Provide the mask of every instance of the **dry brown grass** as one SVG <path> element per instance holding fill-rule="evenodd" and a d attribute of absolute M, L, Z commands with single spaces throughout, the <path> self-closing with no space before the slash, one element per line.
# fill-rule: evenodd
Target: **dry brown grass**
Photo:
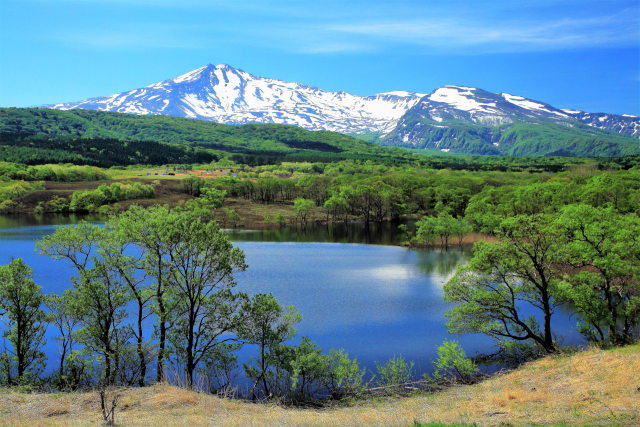
<path fill-rule="evenodd" d="M 476 385 L 456 387 L 440 393 L 379 401 L 364 401 L 350 407 L 319 409 L 292 409 L 270 404 L 256 404 L 240 401 L 222 399 L 165 385 L 159 385 L 142 389 L 123 389 L 116 416 L 117 425 L 136 426 L 210 425 L 241 426 L 343 425 L 352 426 L 407 426 L 414 422 L 475 423 L 482 425 L 508 424 L 519 425 L 541 424 L 562 425 L 640 425 L 640 344 L 612 351 L 591 350 L 570 356 L 556 356 L 530 363 L 515 371 L 498 376 Z M 0 393 L 0 424 L 13 426 L 78 425 L 96 425 L 101 423 L 97 393 L 41 394 L 23 394 L 6 390 Z"/>

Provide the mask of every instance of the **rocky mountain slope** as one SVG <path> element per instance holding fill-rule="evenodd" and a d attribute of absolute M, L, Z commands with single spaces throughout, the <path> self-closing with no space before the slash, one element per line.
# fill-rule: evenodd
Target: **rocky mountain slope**
<path fill-rule="evenodd" d="M 207 65 L 180 76 L 127 92 L 76 102 L 42 106 L 61 110 L 84 109 L 147 115 L 165 115 L 212 121 L 225 124 L 288 124 L 311 130 L 326 130 L 349 134 L 359 134 L 383 145 L 477 154 L 615 156 L 640 153 L 640 117 L 562 109 L 544 103 L 508 93 L 493 93 L 478 88 L 450 85 L 441 87 L 428 94 L 400 91 L 383 93 L 362 97 L 342 91 L 330 92 L 309 86 L 256 76 L 228 65 Z"/>
<path fill-rule="evenodd" d="M 309 86 L 256 76 L 228 65 L 207 65 L 178 77 L 127 92 L 70 103 L 42 106 L 48 108 L 68 110 L 77 108 L 147 115 L 166 115 L 213 121 L 226 124 L 266 123 L 295 125 L 311 130 L 326 130 L 344 133 L 382 133 L 391 131 L 395 126 L 396 121 L 424 95 L 410 92 L 391 92 L 362 97 L 343 92 L 330 92 Z"/>
<path fill-rule="evenodd" d="M 572 110 L 562 110 L 541 102 L 506 93 L 491 93 L 481 89 L 461 86 L 446 86 L 437 89 L 423 98 L 402 117 L 394 130 L 382 138 L 382 143 L 388 145 L 480 154 L 614 156 L 640 153 L 640 117 L 624 116 L 606 114 L 595 114 Z"/>

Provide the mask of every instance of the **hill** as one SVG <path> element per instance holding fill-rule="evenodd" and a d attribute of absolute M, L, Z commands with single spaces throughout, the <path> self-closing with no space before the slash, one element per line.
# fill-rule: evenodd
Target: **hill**
<path fill-rule="evenodd" d="M 416 421 L 422 423 L 439 422 L 443 423 L 493 425 L 640 425 L 640 380 L 637 373 L 640 368 L 640 344 L 613 350 L 591 350 L 567 356 L 552 356 L 529 363 L 516 370 L 492 378 L 476 385 L 454 387 L 438 393 L 401 398 L 359 402 L 349 407 L 314 409 L 286 408 L 271 404 L 255 404 L 201 394 L 166 385 L 122 390 L 116 420 L 119 425 L 239 425 L 289 425 L 410 426 Z M 97 393 L 28 394 L 3 389 L 0 393 L 0 415 L 4 425 L 97 425 L 100 421 Z"/>
<path fill-rule="evenodd" d="M 0 145 L 9 146 L 16 140 L 37 141 L 50 140 L 52 146 L 56 144 L 64 146 L 69 140 L 82 139 L 108 139 L 118 141 L 151 141 L 185 147 L 193 147 L 207 150 L 211 153 L 233 153 L 238 161 L 245 163 L 265 163 L 274 159 L 287 160 L 323 161 L 346 159 L 375 159 L 392 161 L 413 156 L 408 150 L 390 149 L 376 146 L 349 136 L 327 131 L 309 131 L 296 126 L 280 125 L 225 125 L 205 121 L 165 116 L 144 116 L 129 114 L 84 110 L 65 111 L 45 109 L 0 108 Z"/>
<path fill-rule="evenodd" d="M 572 127 L 548 120 L 535 123 L 514 122 L 492 127 L 486 125 L 454 121 L 445 127 L 416 113 L 414 122 L 404 118 L 410 124 L 406 129 L 417 129 L 409 138 L 395 131 L 384 138 L 385 148 L 351 136 L 327 131 L 309 131 L 296 126 L 270 124 L 226 125 L 205 121 L 165 116 L 148 116 L 77 109 L 68 111 L 45 109 L 0 108 L 0 160 L 33 164 L 65 162 L 107 167 L 115 165 L 147 164 L 208 163 L 225 155 L 239 162 L 252 165 L 291 161 L 331 161 L 347 159 L 374 160 L 389 163 L 438 160 L 433 154 L 448 156 L 455 153 L 518 157 L 556 156 L 612 157 L 640 154 L 640 141 L 634 138 L 600 130 L 578 123 Z M 429 158 L 409 149 L 392 147 L 396 145 L 428 149 L 422 153 L 432 154 Z M 475 161 L 481 163 L 493 163 L 492 159 L 486 158 Z"/>

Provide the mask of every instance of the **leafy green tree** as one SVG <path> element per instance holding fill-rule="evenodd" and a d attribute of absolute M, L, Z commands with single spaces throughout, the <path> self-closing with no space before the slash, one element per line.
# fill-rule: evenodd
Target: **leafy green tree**
<path fill-rule="evenodd" d="M 72 314 L 80 319 L 80 327 L 76 333 L 78 341 L 83 344 L 88 352 L 96 356 L 102 363 L 104 371 L 102 381 L 106 384 L 113 384 L 118 374 L 120 350 L 124 344 L 123 337 L 127 315 L 125 308 L 131 297 L 128 291 L 129 282 L 134 281 L 132 268 L 123 262 L 128 259 L 122 255 L 122 250 L 114 249 L 115 241 L 110 239 L 109 230 L 83 222 L 75 226 L 58 227 L 55 232 L 39 241 L 36 245 L 40 251 L 56 259 L 68 260 L 77 270 L 78 275 L 72 278 L 73 288 L 66 297 L 65 303 Z"/>
<path fill-rule="evenodd" d="M 301 226 L 306 226 L 307 222 L 307 218 L 309 213 L 314 205 L 314 201 L 302 198 L 296 198 L 294 201 L 294 209 Z"/>
<path fill-rule="evenodd" d="M 228 221 L 233 228 L 236 228 L 242 219 L 236 210 L 224 207 L 222 208 L 223 216 L 222 214 L 223 220 L 223 225 L 224 227 L 227 221 Z"/>
<path fill-rule="evenodd" d="M 47 295 L 45 303 L 48 310 L 48 321 L 56 327 L 59 334 L 55 339 L 59 342 L 60 354 L 60 359 L 58 371 L 58 380 L 60 388 L 66 388 L 67 364 L 67 359 L 74 350 L 75 339 L 74 334 L 81 320 L 72 310 L 70 306 L 70 299 L 69 290 L 65 290 L 62 295 L 51 294 Z"/>
<path fill-rule="evenodd" d="M 170 246 L 168 261 L 171 272 L 170 285 L 175 293 L 176 301 L 175 328 L 172 332 L 172 340 L 174 351 L 183 356 L 180 361 L 184 363 L 187 385 L 192 387 L 194 373 L 199 363 L 212 348 L 221 343 L 220 336 L 231 331 L 237 321 L 236 311 L 238 304 L 235 296 L 231 291 L 235 285 L 233 274 L 246 268 L 243 252 L 232 245 L 227 236 L 214 222 L 203 223 L 189 214 L 181 214 L 170 226 L 167 242 Z"/>
<path fill-rule="evenodd" d="M 118 337 L 125 326 L 124 323 L 127 317 L 125 308 L 129 300 L 125 285 L 116 272 L 107 265 L 95 259 L 93 268 L 81 272 L 74 282 L 74 288 L 70 294 L 70 302 L 73 312 L 81 318 L 81 327 L 77 333 L 78 341 L 84 345 L 88 352 L 97 356 L 103 366 L 104 372 L 102 380 L 105 384 L 114 384 L 117 374 L 120 341 Z"/>
<path fill-rule="evenodd" d="M 99 249 L 99 242 L 107 236 L 107 230 L 101 227 L 95 226 L 85 221 L 83 221 L 73 226 L 58 227 L 53 234 L 46 236 L 35 244 L 40 253 L 50 256 L 56 260 L 65 260 L 71 263 L 76 270 L 83 271 L 91 268 L 91 262 Z"/>
<path fill-rule="evenodd" d="M 6 386 L 8 385 L 12 385 L 14 373 L 12 357 L 10 355 L 7 349 L 5 344 L 3 349 L 0 353 L 0 385 Z"/>
<path fill-rule="evenodd" d="M 247 376 L 254 380 L 252 391 L 253 398 L 257 399 L 257 386 L 262 385 L 264 395 L 268 397 L 272 396 L 269 383 L 275 377 L 273 372 L 275 353 L 280 345 L 295 335 L 294 325 L 300 321 L 301 317 L 293 306 L 283 308 L 272 294 L 256 294 L 242 306 L 242 321 L 238 328 L 238 337 L 245 342 L 258 346 L 258 356 L 253 364 L 244 364 L 244 369 Z"/>
<path fill-rule="evenodd" d="M 465 216 L 475 227 L 478 231 L 489 234 L 493 234 L 499 226 L 501 221 L 506 217 L 513 214 L 509 209 L 508 204 L 504 203 L 504 192 L 510 189 L 506 186 L 498 188 L 487 186 L 480 193 L 473 195 L 470 199 L 465 212 Z"/>
<path fill-rule="evenodd" d="M 200 197 L 202 189 L 205 185 L 206 181 L 201 178 L 190 176 L 182 180 L 183 189 L 186 193 L 195 197 Z"/>
<path fill-rule="evenodd" d="M 32 271 L 21 258 L 13 259 L 9 264 L 0 267 L 0 318 L 11 328 L 3 334 L 9 339 L 12 347 L 13 361 L 16 372 L 15 382 L 19 383 L 35 379 L 43 368 L 45 356 L 40 349 L 44 343 L 44 336 L 46 325 L 46 316 L 41 307 L 45 299 L 41 291 L 41 287 L 35 284 L 32 278 Z M 10 384 L 12 381 L 10 372 L 8 372 L 7 380 Z"/>
<path fill-rule="evenodd" d="M 235 342 L 227 342 L 216 346 L 209 351 L 203 359 L 198 370 L 199 375 L 205 379 L 207 385 L 210 393 L 218 393 L 224 396 L 228 392 L 233 393 L 233 382 L 236 378 L 235 371 L 237 367 L 238 358 L 235 352 L 241 348 L 242 344 Z"/>
<path fill-rule="evenodd" d="M 461 246 L 463 241 L 464 237 L 473 231 L 473 227 L 470 222 L 465 219 L 461 218 L 457 218 L 454 226 L 453 233 L 458 239 L 458 245 Z"/>
<path fill-rule="evenodd" d="M 472 231 L 472 226 L 465 220 L 461 218 L 455 218 L 447 213 L 442 213 L 435 217 L 424 217 L 416 223 L 416 234 L 413 241 L 421 245 L 425 245 L 432 244 L 438 237 L 440 240 L 440 245 L 445 248 L 449 246 L 449 241 L 452 236 L 458 236 L 458 244 L 460 244 L 465 235 Z"/>
<path fill-rule="evenodd" d="M 332 221 L 336 221 L 340 218 L 343 218 L 346 224 L 349 208 L 348 202 L 346 198 L 340 194 L 334 194 L 325 201 L 324 206 L 328 213 L 331 217 Z"/>
<path fill-rule="evenodd" d="M 620 345 L 631 343 L 638 337 L 638 326 L 640 322 L 640 234 L 640 220 L 635 214 L 623 215 L 610 208 L 598 208 L 586 205 L 571 205 L 564 208 L 555 225 L 563 232 L 566 243 L 564 247 L 566 262 L 568 266 L 560 291 L 562 296 L 571 303 L 582 319 L 581 330 L 589 339 L 603 344 Z"/>
<path fill-rule="evenodd" d="M 135 303 L 135 326 L 131 327 L 131 333 L 136 341 L 136 352 L 138 361 L 137 374 L 139 387 L 144 387 L 149 356 L 148 357 L 150 344 L 145 340 L 143 323 L 152 313 L 149 307 L 153 294 L 147 282 L 147 277 L 142 266 L 142 260 L 143 254 L 131 244 L 129 235 L 123 230 L 118 228 L 119 223 L 117 218 L 112 218 L 107 224 L 111 232 L 101 243 L 100 254 L 103 262 L 108 264 L 114 271 L 125 285 L 129 293 L 129 299 Z M 130 253 L 137 254 L 136 256 L 130 255 Z"/>
<path fill-rule="evenodd" d="M 471 359 L 467 357 L 463 349 L 458 342 L 446 340 L 437 348 L 438 358 L 434 362 L 435 370 L 433 375 L 435 379 L 442 381 L 447 381 L 454 382 L 459 380 L 465 383 L 471 383 L 478 371 L 477 365 Z"/>
<path fill-rule="evenodd" d="M 592 177 L 582 188 L 582 199 L 593 206 L 600 207 L 611 207 L 613 210 L 625 213 L 632 211 L 634 207 L 630 205 L 629 197 L 640 185 L 635 179 L 630 182 L 625 182 L 621 177 L 611 173 L 606 173 Z"/>
<path fill-rule="evenodd" d="M 324 377 L 324 385 L 333 399 L 340 399 L 347 396 L 358 397 L 365 389 L 364 377 L 366 370 L 361 368 L 357 359 L 350 359 L 348 354 L 343 350 L 339 350 L 331 349 L 326 357 L 326 371 Z"/>
<path fill-rule="evenodd" d="M 286 397 L 294 401 L 300 402 L 313 399 L 323 386 L 323 380 L 327 372 L 327 359 L 320 348 L 307 337 L 302 336 L 299 345 L 291 345 L 281 344 L 277 346 L 271 355 L 274 362 L 274 378 L 271 392 L 276 395 Z"/>
<path fill-rule="evenodd" d="M 130 240 L 138 246 L 143 253 L 141 261 L 142 268 L 150 279 L 149 289 L 153 296 L 152 312 L 157 316 L 156 330 L 158 341 L 156 379 L 159 383 L 164 379 L 167 342 L 168 333 L 171 327 L 174 308 L 177 303 L 171 284 L 172 268 L 171 261 L 172 244 L 175 234 L 172 230 L 172 224 L 178 221 L 181 216 L 190 214 L 186 212 L 179 212 L 164 206 L 158 206 L 145 209 L 138 206 L 132 206 L 131 208 L 117 217 L 117 226 L 115 226 L 119 233 L 129 236 Z"/>
<path fill-rule="evenodd" d="M 232 329 L 236 320 L 237 300 L 231 290 L 235 285 L 233 274 L 246 268 L 242 251 L 232 245 L 224 232 L 213 222 L 204 222 L 197 213 L 189 210 L 172 210 L 162 207 L 150 209 L 135 208 L 119 217 L 117 227 L 143 250 L 141 262 L 147 273 L 156 283 L 152 286 L 156 312 L 159 318 L 160 353 L 158 360 L 158 369 L 162 371 L 166 340 L 169 334 L 174 354 L 185 369 L 185 376 L 188 386 L 193 386 L 193 377 L 200 362 L 222 342 L 219 337 Z M 173 330 L 168 328 L 170 322 Z"/>
<path fill-rule="evenodd" d="M 555 269 L 561 259 L 557 233 L 549 217 L 541 215 L 529 216 L 519 216 L 502 221 L 498 233 L 500 243 L 479 242 L 474 245 L 473 257 L 467 266 L 461 268 L 444 287 L 445 302 L 459 304 L 447 312 L 449 330 L 455 333 L 484 333 L 497 339 L 532 340 L 548 352 L 556 351 L 552 327 L 552 316 L 558 303 L 553 297 L 561 274 Z M 526 308 L 530 308 L 539 316 L 525 314 Z M 541 329 L 538 318 L 543 319 Z"/>
<path fill-rule="evenodd" d="M 217 189 L 212 187 L 203 187 L 200 192 L 200 196 L 187 202 L 186 206 L 187 210 L 194 211 L 205 218 L 212 219 L 212 210 L 222 207 L 224 199 L 226 196 L 226 191 Z"/>

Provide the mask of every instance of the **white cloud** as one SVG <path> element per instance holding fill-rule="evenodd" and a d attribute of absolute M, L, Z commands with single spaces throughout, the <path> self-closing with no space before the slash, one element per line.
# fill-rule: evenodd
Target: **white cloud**
<path fill-rule="evenodd" d="M 516 3 L 478 0 L 471 8 L 468 2 L 450 0 L 445 5 L 407 0 L 396 3 L 328 0 L 317 2 L 286 0 L 275 1 L 247 0 L 242 2 L 215 0 L 59 0 L 77 4 L 99 4 L 124 8 L 132 6 L 170 7 L 194 12 L 188 19 L 191 24 L 209 19 L 216 24 L 195 29 L 189 28 L 166 29 L 161 23 L 144 21 L 144 15 L 136 17 L 144 23 L 137 25 L 131 24 L 117 31 L 108 27 L 53 34 L 48 38 L 72 44 L 100 48 L 184 48 L 197 49 L 211 46 L 224 40 L 236 45 L 312 54 L 379 52 L 410 49 L 417 53 L 472 54 L 480 53 L 548 51 L 602 47 L 636 46 L 640 41 L 640 16 L 638 8 L 623 0 L 610 0 L 595 8 L 593 0 L 579 0 L 593 7 L 580 9 L 578 0 L 523 0 Z"/>
<path fill-rule="evenodd" d="M 344 23 L 327 23 L 302 30 L 292 40 L 304 41 L 305 34 L 313 34 L 314 39 L 321 39 L 320 33 L 338 45 L 343 40 L 366 49 L 393 47 L 400 45 L 417 46 L 438 52 L 450 49 L 447 53 L 508 52 L 558 50 L 591 47 L 637 45 L 640 41 L 640 28 L 637 17 L 628 10 L 622 13 L 594 18 L 579 18 L 548 21 L 520 21 L 486 22 L 464 21 L 446 18 L 364 21 Z"/>

